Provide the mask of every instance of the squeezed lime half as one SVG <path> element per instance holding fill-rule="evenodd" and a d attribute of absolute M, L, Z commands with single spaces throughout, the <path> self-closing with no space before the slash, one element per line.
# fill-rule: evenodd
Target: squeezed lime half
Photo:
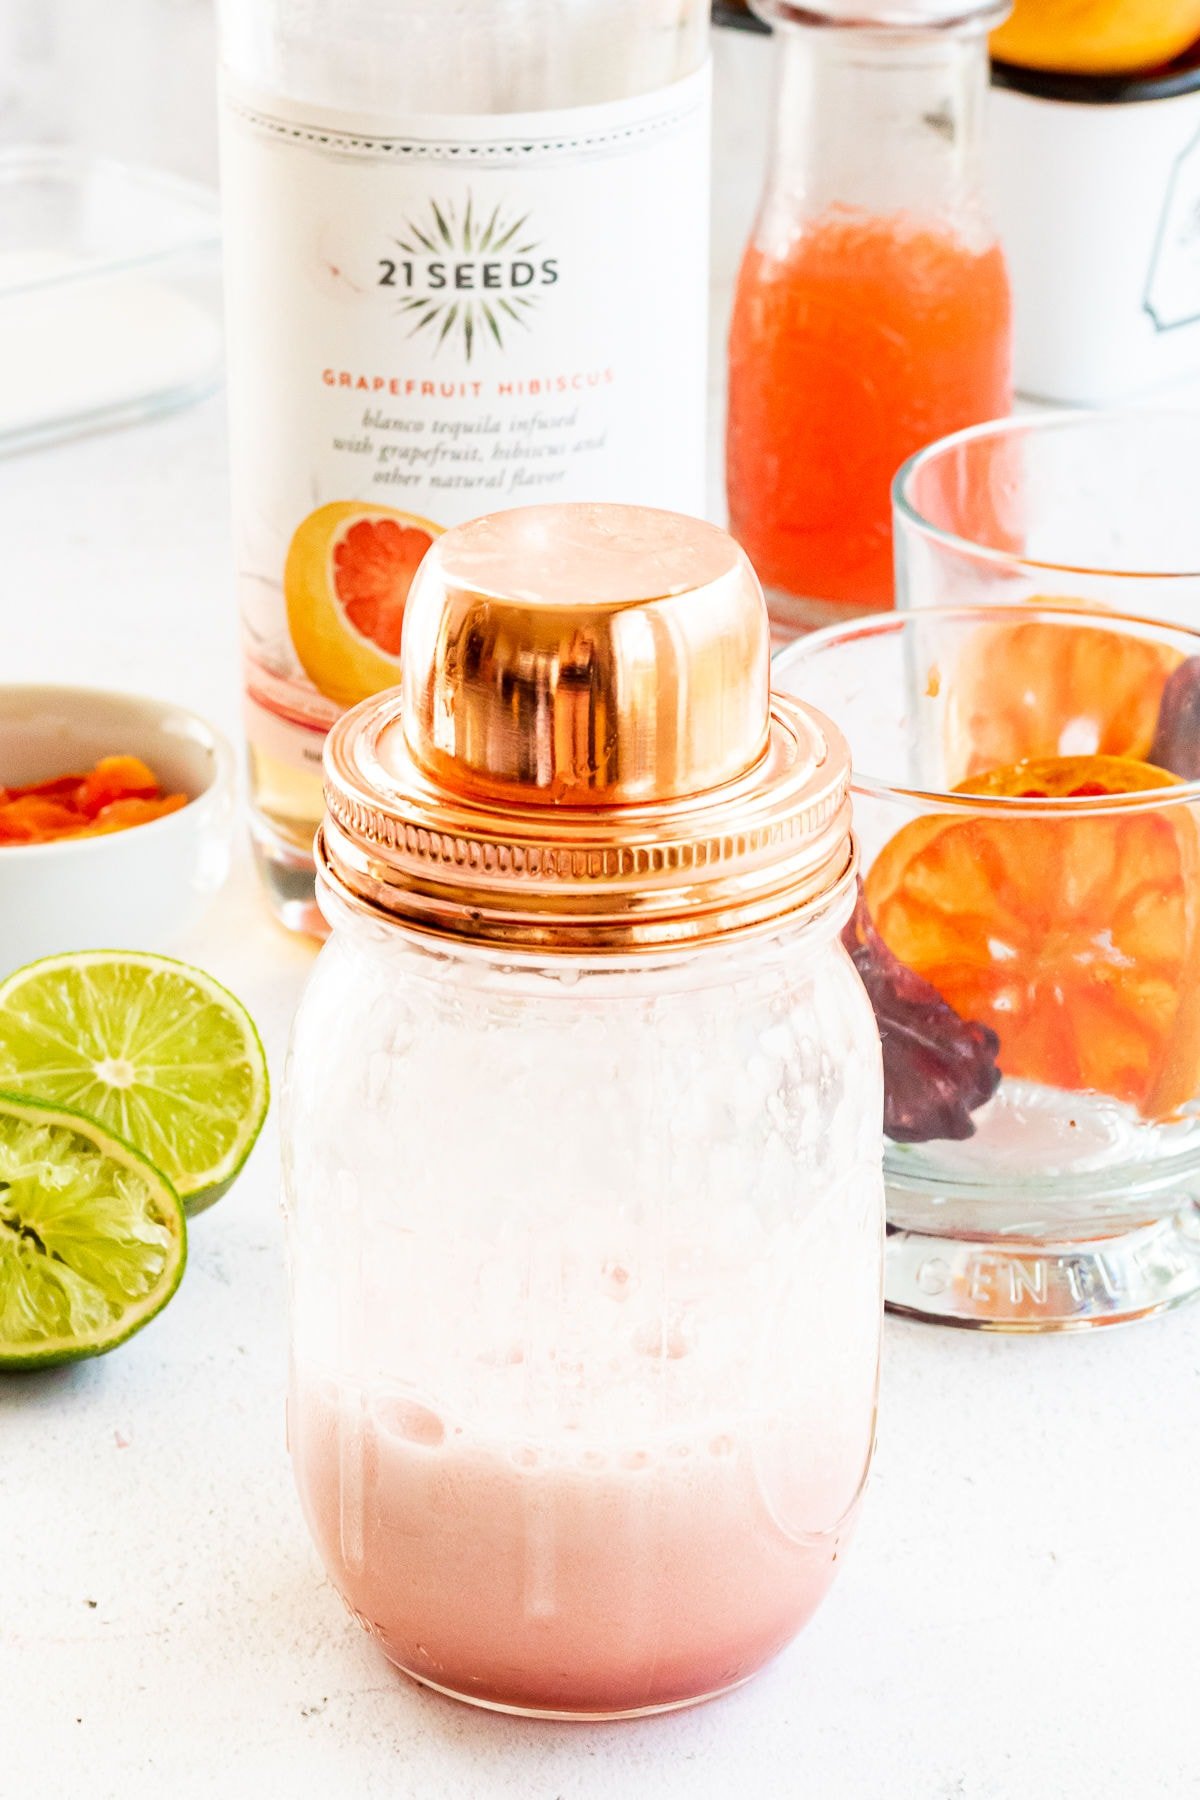
<path fill-rule="evenodd" d="M 134 1147 L 167 1177 L 190 1214 L 216 1201 L 236 1176 L 260 1132 L 269 1101 L 266 1059 L 253 1022 L 239 1001 L 204 972 L 149 952 L 100 951 L 60 955 L 25 966 L 0 983 L 0 1088 L 83 1114 Z"/>
<path fill-rule="evenodd" d="M 92 1121 L 65 1110 L 0 1091 L 0 1369 L 64 1363 L 108 1351 L 140 1329 L 167 1303 L 180 1281 L 186 1258 L 186 1226 L 179 1200 L 167 1179 L 134 1149 Z"/>

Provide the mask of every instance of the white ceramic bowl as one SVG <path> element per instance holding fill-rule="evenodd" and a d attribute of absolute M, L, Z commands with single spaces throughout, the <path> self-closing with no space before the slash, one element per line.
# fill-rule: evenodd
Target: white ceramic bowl
<path fill-rule="evenodd" d="M 168 949 L 198 919 L 228 873 L 234 798 L 234 758 L 227 741 L 202 718 L 168 702 L 100 690 L 46 685 L 0 685 L 0 785 L 19 786 L 90 768 L 102 756 L 127 753 L 143 758 L 167 793 L 185 792 L 190 803 L 166 817 L 109 834 L 34 845 L 0 845 L 0 975 L 43 955 L 90 948 Z"/>

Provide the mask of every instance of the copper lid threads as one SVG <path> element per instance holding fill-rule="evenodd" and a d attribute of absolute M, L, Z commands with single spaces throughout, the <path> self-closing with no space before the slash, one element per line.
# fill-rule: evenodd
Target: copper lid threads
<path fill-rule="evenodd" d="M 401 687 L 361 703 L 333 726 L 326 744 L 326 817 L 316 850 L 324 878 L 370 906 L 435 935 L 555 951 L 617 951 L 693 942 L 763 926 L 838 889 L 852 873 L 846 745 L 831 725 L 797 702 L 769 694 L 769 626 L 761 589 L 744 554 L 724 532 L 701 521 L 643 508 L 575 504 L 524 508 L 475 520 L 446 532 L 427 554 L 409 596 L 404 626 Z"/>

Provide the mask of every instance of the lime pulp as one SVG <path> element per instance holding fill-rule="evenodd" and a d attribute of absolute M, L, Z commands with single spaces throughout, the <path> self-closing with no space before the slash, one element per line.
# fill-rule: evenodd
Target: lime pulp
<path fill-rule="evenodd" d="M 0 1091 L 0 1368 L 36 1367 L 76 1360 L 109 1350 L 141 1328 L 167 1303 L 180 1281 L 186 1258 L 186 1227 L 180 1203 L 169 1182 L 135 1150 L 86 1118 Z"/>
<path fill-rule="evenodd" d="M 0 984 L 0 1088 L 81 1114 L 131 1145 L 167 1177 L 190 1214 L 205 1208 L 226 1190 L 242 1166 L 263 1124 L 269 1097 L 267 1066 L 258 1033 L 241 1003 L 205 973 L 168 958 L 140 952 L 100 951 L 55 956 L 19 969 Z"/>

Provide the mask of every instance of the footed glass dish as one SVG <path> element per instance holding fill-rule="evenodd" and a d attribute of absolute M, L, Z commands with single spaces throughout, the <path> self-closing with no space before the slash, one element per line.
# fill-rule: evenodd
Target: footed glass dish
<path fill-rule="evenodd" d="M 792 645 L 775 660 L 775 684 L 829 714 L 850 738 L 863 885 L 846 941 L 872 996 L 883 1039 L 889 1239 L 885 1293 L 895 1309 L 954 1324 L 1018 1331 L 1068 1329 L 1140 1317 L 1189 1299 L 1200 1287 L 1200 636 L 1162 624 L 1075 608 L 997 606 L 923 611 L 834 628 Z"/>
<path fill-rule="evenodd" d="M 51 146 L 17 146 L 0 152 L 0 455 L 87 431 L 145 419 L 205 396 L 217 387 L 221 370 L 219 223 L 215 194 L 175 177 Z"/>

